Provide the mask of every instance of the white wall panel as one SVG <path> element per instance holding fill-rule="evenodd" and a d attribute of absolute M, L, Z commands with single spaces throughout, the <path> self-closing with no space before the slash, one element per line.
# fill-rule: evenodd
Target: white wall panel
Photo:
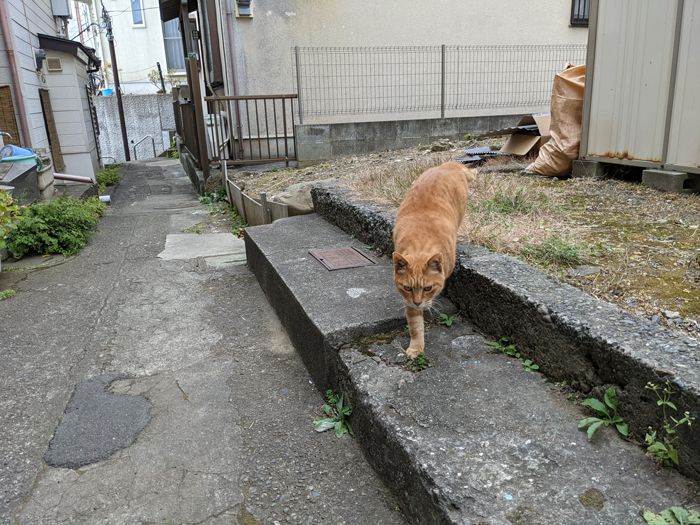
<path fill-rule="evenodd" d="M 652 0 L 600 0 L 594 63 L 588 139 L 588 155 L 652 161 L 657 162 L 661 160 L 673 48 L 676 11 L 676 2 Z"/>
<path fill-rule="evenodd" d="M 668 155 L 667 162 L 677 166 L 700 167 L 700 0 L 685 0 L 681 32 L 673 111 L 670 132 Z"/>

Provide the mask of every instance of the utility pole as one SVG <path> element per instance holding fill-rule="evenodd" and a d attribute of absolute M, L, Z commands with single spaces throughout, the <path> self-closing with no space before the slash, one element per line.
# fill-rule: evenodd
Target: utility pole
<path fill-rule="evenodd" d="M 167 93 L 166 92 L 164 81 L 160 64 L 161 63 L 157 62 L 157 67 L 160 80 L 163 94 Z"/>
<path fill-rule="evenodd" d="M 109 46 L 112 68 L 117 99 L 118 110 L 120 121 L 122 137 L 126 161 L 130 161 L 130 153 L 128 143 L 124 113 L 121 93 L 120 88 L 119 76 L 114 45 L 114 37 L 112 31 L 112 24 L 111 17 L 103 6 L 103 18 L 107 32 L 107 38 Z"/>

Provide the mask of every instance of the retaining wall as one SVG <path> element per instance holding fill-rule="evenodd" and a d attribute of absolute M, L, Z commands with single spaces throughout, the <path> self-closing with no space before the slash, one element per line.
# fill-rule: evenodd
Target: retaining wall
<path fill-rule="evenodd" d="M 170 146 L 169 139 L 169 132 L 175 132 L 175 121 L 171 94 L 146 94 L 144 95 L 126 95 L 122 96 L 131 160 L 141 160 L 151 158 L 158 155 Z M 125 161 L 116 95 L 104 97 L 93 97 L 100 130 L 99 140 L 101 157 L 114 157 L 118 163 Z M 155 156 L 150 140 L 146 140 L 137 146 L 136 155 L 134 155 L 134 143 L 149 134 L 153 136 L 155 144 Z"/>
<path fill-rule="evenodd" d="M 299 125 L 295 126 L 298 166 L 304 167 L 335 158 L 356 155 L 363 155 L 388 149 L 395 149 L 423 144 L 427 145 L 441 138 L 463 139 L 465 134 L 475 134 L 516 125 L 523 115 L 503 115 L 438 119 L 385 121 L 379 122 L 342 123 L 315 125 Z"/>

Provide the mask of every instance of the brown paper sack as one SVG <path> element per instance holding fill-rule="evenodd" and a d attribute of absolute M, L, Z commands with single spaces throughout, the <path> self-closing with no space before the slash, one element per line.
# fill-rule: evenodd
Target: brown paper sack
<path fill-rule="evenodd" d="M 565 69 L 554 78 L 551 102 L 551 122 L 550 131 L 551 139 L 541 147 L 537 158 L 527 169 L 538 174 L 548 176 L 562 176 L 571 173 L 573 160 L 578 159 L 581 139 L 581 127 L 586 65 L 577 66 L 567 63 Z"/>

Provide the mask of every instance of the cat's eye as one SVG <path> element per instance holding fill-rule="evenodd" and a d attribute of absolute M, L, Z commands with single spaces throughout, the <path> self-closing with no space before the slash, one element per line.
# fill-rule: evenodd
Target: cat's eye
<path fill-rule="evenodd" d="M 412 292 L 412 288 L 408 286 L 404 286 L 404 288 L 405 290 L 410 292 L 411 290 Z"/>
<path fill-rule="evenodd" d="M 432 289 L 432 286 L 428 286 L 424 288 L 424 291 L 428 292 L 429 291 Z"/>

